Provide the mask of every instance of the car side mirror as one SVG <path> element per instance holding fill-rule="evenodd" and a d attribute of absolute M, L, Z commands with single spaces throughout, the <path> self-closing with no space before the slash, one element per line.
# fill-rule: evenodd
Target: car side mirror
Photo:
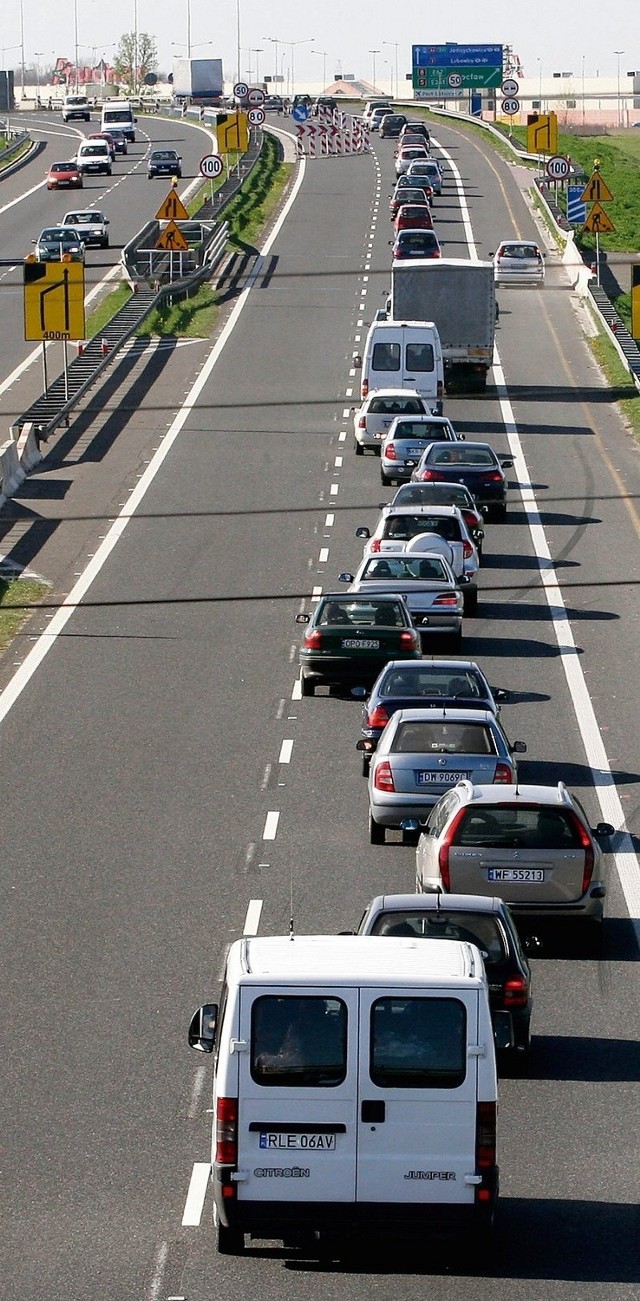
<path fill-rule="evenodd" d="M 364 751 L 368 749 L 367 742 L 363 739 L 359 739 L 356 743 L 356 750 L 360 751 Z"/>
<path fill-rule="evenodd" d="M 109 225 L 110 224 L 110 220 L 109 219 L 105 219 L 105 225 Z"/>
<path fill-rule="evenodd" d="M 470 584 L 471 580 L 470 575 L 463 574 L 457 578 L 456 586 L 461 587 L 465 586 Z"/>
<path fill-rule="evenodd" d="M 301 624 L 307 624 L 310 622 L 310 618 L 309 614 L 305 613 L 298 613 L 295 617 L 295 622 Z"/>
<path fill-rule="evenodd" d="M 499 459 L 501 465 L 504 469 L 512 467 L 514 463 L 512 457 L 500 456 Z"/>
<path fill-rule="evenodd" d="M 189 1046 L 198 1052 L 212 1053 L 216 1040 L 219 1004 L 211 1003 L 205 1003 L 194 1014 L 189 1025 L 188 1036 Z"/>
<path fill-rule="evenodd" d="M 515 741 L 511 748 L 511 752 L 514 753 L 523 754 L 527 752 L 527 745 L 522 741 Z"/>
<path fill-rule="evenodd" d="M 355 536 L 359 538 L 367 539 L 371 536 L 369 528 L 365 526 L 362 526 L 356 529 Z"/>
<path fill-rule="evenodd" d="M 598 837 L 608 838 L 615 834 L 615 829 L 610 823 L 602 822 L 597 824 L 594 830 L 594 834 Z"/>
<path fill-rule="evenodd" d="M 355 353 L 352 359 L 354 368 L 362 368 L 362 358 L 361 354 Z"/>
<path fill-rule="evenodd" d="M 354 576 L 350 573 L 346 571 L 342 571 L 338 576 L 338 581 L 345 583 L 350 583 L 354 581 Z"/>
<path fill-rule="evenodd" d="M 493 689 L 492 692 L 497 702 L 506 702 L 509 697 L 509 692 L 504 689 Z"/>
<path fill-rule="evenodd" d="M 361 685 L 357 685 L 352 688 L 350 693 L 352 697 L 356 699 L 367 700 L 368 698 L 368 693 L 366 687 Z"/>

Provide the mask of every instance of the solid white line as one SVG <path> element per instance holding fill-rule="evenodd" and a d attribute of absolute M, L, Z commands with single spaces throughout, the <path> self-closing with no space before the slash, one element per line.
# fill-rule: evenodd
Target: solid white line
<path fill-rule="evenodd" d="M 283 739 L 278 762 L 282 764 L 286 764 L 290 763 L 291 759 L 294 742 L 293 739 Z"/>
<path fill-rule="evenodd" d="M 243 936 L 255 936 L 258 932 L 263 904 L 263 899 L 251 899 L 248 905 L 243 930 Z"/>
<path fill-rule="evenodd" d="M 228 320 L 188 395 L 123 509 L 78 581 L 52 619 L 45 633 L 40 635 L 21 666 L 9 681 L 0 697 L 0 722 L 4 719 L 71 618 L 124 532 L 131 517 L 141 503 L 181 432 L 194 406 L 216 365 L 245 307 L 256 277 L 252 275 L 242 292 Z M 299 172 L 290 195 L 263 248 L 258 263 L 267 255 L 278 235 L 302 185 L 305 172 L 305 160 L 301 158 Z"/>
<path fill-rule="evenodd" d="M 198 1227 L 201 1221 L 211 1168 L 210 1163 L 196 1162 L 193 1167 L 191 1178 L 183 1215 L 181 1223 L 183 1227 Z"/>
<path fill-rule="evenodd" d="M 503 422 L 514 461 L 520 493 L 543 589 L 551 617 L 553 629 L 592 780 L 603 818 L 615 826 L 619 848 L 613 854 L 630 917 L 634 920 L 637 937 L 640 943 L 640 870 L 632 839 L 626 827 L 625 816 L 583 672 L 561 589 L 554 566 L 524 454 L 499 354 L 496 346 L 493 366 Z M 477 256 L 466 200 L 458 168 L 446 150 L 442 150 L 455 177 L 471 257 Z"/>
<path fill-rule="evenodd" d="M 276 840 L 278 826 L 280 815 L 280 811 L 269 811 L 266 816 L 262 840 Z"/>

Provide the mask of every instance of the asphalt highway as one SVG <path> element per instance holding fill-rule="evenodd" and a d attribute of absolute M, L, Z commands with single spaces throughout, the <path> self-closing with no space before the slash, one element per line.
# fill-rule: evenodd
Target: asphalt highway
<path fill-rule="evenodd" d="M 18 691 L 3 666 L 2 725 L 4 984 L 0 1095 L 3 1100 L 3 1175 L 0 1200 L 4 1290 L 23 1301 L 287 1298 L 409 1301 L 420 1288 L 437 1301 L 601 1301 L 630 1301 L 638 1295 L 639 968 L 637 939 L 638 867 L 634 852 L 640 773 L 636 712 L 639 552 L 638 455 L 581 336 L 585 323 L 565 270 L 550 253 L 545 288 L 501 290 L 496 383 L 484 397 L 448 397 L 444 408 L 457 427 L 516 453 L 507 523 L 487 525 L 478 617 L 465 624 L 464 653 L 478 659 L 491 682 L 513 693 L 502 715 L 509 737 L 527 741 L 522 780 L 565 781 L 579 792 L 594 822 L 619 807 L 631 835 L 613 840 L 603 956 L 586 957 L 575 937 L 540 931 L 543 947 L 534 964 L 534 1052 L 530 1074 L 500 1081 L 501 1205 L 495 1258 L 490 1266 L 419 1243 L 411 1253 L 368 1241 L 348 1267 L 322 1266 L 259 1242 L 241 1259 L 216 1257 L 208 1195 L 193 1223 L 182 1223 L 194 1165 L 210 1159 L 210 1067 L 185 1047 L 191 1010 L 216 994 L 227 945 L 242 933 L 251 900 L 262 932 L 331 932 L 354 926 L 372 894 L 412 888 L 414 853 L 397 838 L 381 848 L 368 845 L 366 788 L 356 751 L 360 703 L 322 693 L 302 701 L 296 684 L 297 614 L 362 555 L 355 528 L 373 522 L 383 498 L 377 459 L 353 455 L 350 414 L 360 383 L 352 362 L 388 284 L 393 141 L 375 141 L 375 156 L 308 160 L 295 201 L 241 301 L 229 304 L 221 344 L 205 362 L 184 416 L 171 423 L 186 378 L 161 381 L 166 411 L 159 419 L 157 390 L 141 396 L 125 427 L 130 459 L 120 457 L 113 509 L 140 475 L 140 507 L 111 550 L 106 522 L 92 527 L 95 576 L 63 628 L 52 620 L 40 665 L 29 678 L 23 648 Z M 502 237 L 537 234 L 515 174 L 479 141 L 438 123 L 435 136 L 449 158 L 448 187 L 434 210 L 445 253 L 487 255 Z M 57 589 L 70 592 L 81 564 L 75 551 Z"/>

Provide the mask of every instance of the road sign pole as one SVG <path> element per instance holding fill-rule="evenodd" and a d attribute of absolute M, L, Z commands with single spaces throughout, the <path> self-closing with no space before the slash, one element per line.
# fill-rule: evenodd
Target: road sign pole
<path fill-rule="evenodd" d="M 47 360 L 46 357 L 46 342 L 43 338 L 42 343 L 42 349 L 43 383 L 45 396 L 48 391 Z"/>
<path fill-rule="evenodd" d="M 598 286 L 600 286 L 600 266 L 599 243 L 599 233 L 596 229 L 595 235 L 596 253 L 596 281 Z"/>
<path fill-rule="evenodd" d="M 63 359 L 64 381 L 65 404 L 67 402 L 69 397 L 68 378 L 68 351 L 66 337 L 63 341 Z"/>

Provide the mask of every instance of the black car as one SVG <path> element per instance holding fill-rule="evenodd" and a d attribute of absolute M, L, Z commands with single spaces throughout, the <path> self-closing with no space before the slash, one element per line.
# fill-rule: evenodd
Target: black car
<path fill-rule="evenodd" d="M 415 938 L 463 940 L 475 944 L 483 955 L 489 986 L 489 1000 L 492 1014 L 507 1011 L 511 1014 L 513 1054 L 524 1063 L 531 1048 L 530 1025 L 532 1006 L 530 967 L 509 907 L 500 898 L 461 894 L 378 895 L 368 906 L 357 930 L 358 935 L 403 936 Z M 538 942 L 531 936 L 524 944 L 532 952 L 538 948 Z"/>
<path fill-rule="evenodd" d="M 156 176 L 167 175 L 182 178 L 182 159 L 175 149 L 154 149 L 150 153 L 147 166 L 149 180 Z"/>
<path fill-rule="evenodd" d="M 380 138 L 391 137 L 399 137 L 407 121 L 406 116 L 402 114 L 390 113 L 383 118 L 380 128 Z"/>
<path fill-rule="evenodd" d="M 492 689 L 478 665 L 474 661 L 453 659 L 425 659 L 418 664 L 393 661 L 384 666 L 363 706 L 361 736 L 367 748 L 362 751 L 362 773 L 368 775 L 371 757 L 376 749 L 380 735 L 393 713 L 400 709 L 460 707 L 490 710 L 497 716 L 508 693 L 501 689 Z"/>
<path fill-rule="evenodd" d="M 441 444 L 432 444 L 426 448 L 412 476 L 413 482 L 461 482 L 468 488 L 480 510 L 485 514 L 491 513 L 495 519 L 505 520 L 507 511 L 507 484 L 504 470 L 513 466 L 513 458 L 509 456 L 498 456 L 490 444 L 466 441 L 446 448 Z"/>
<path fill-rule="evenodd" d="M 299 656 L 301 671 L 301 691 L 303 696 L 313 696 L 317 685 L 356 685 L 372 683 L 388 660 L 421 660 L 421 637 L 413 624 L 407 607 L 401 596 L 341 593 L 323 595 L 312 616 L 298 613 L 295 622 L 308 624 Z"/>
<path fill-rule="evenodd" d="M 400 229 L 397 234 L 392 246 L 392 255 L 394 259 L 404 259 L 408 258 L 431 259 L 441 257 L 441 248 L 437 236 L 433 230 L 414 229 Z"/>
<path fill-rule="evenodd" d="M 116 153 L 120 153 L 124 155 L 128 155 L 128 139 L 124 132 L 121 128 L 114 127 L 110 127 L 109 133 L 113 141 Z"/>

